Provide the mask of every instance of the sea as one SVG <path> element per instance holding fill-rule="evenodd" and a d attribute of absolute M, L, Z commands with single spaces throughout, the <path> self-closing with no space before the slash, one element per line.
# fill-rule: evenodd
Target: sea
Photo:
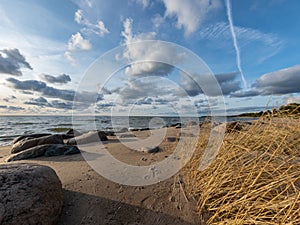
<path fill-rule="evenodd" d="M 0 116 L 0 146 L 6 146 L 12 143 L 13 139 L 21 135 L 29 134 L 42 133 L 60 134 L 65 133 L 72 128 L 84 133 L 92 130 L 115 131 L 120 130 L 125 127 L 128 128 L 134 128 L 138 129 L 149 128 L 153 129 L 173 125 L 179 123 L 184 124 L 190 121 L 197 121 L 201 122 L 207 119 L 207 117 L 192 118 L 188 117 L 168 117 L 146 116 L 129 116 L 131 117 L 117 116 L 113 117 L 107 116 L 97 116 L 93 117 L 89 116 L 74 116 L 76 117 L 68 116 Z M 223 118 L 219 119 L 223 121 L 225 119 L 228 121 L 243 120 L 247 120 L 247 118 L 229 117 L 227 118 Z"/>

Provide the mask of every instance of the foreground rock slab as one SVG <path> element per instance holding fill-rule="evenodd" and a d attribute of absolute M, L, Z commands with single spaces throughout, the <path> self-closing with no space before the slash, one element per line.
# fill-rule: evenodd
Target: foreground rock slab
<path fill-rule="evenodd" d="M 4 164 L 0 165 L 0 225 L 32 225 L 36 224 L 43 225 L 56 225 L 60 215 L 63 202 L 63 196 L 62 185 L 54 170 L 49 167 L 36 164 L 31 164 L 20 163 L 16 164 Z"/>
<path fill-rule="evenodd" d="M 17 153 L 10 155 L 6 160 L 6 162 L 8 162 L 26 159 L 39 157 L 40 156 L 51 156 L 68 155 L 81 153 L 77 146 L 71 146 L 59 144 L 55 144 L 57 145 L 41 145 L 33 147 Z"/>
<path fill-rule="evenodd" d="M 11 151 L 12 154 L 20 152 L 35 146 L 49 144 L 64 144 L 63 140 L 61 136 L 62 135 L 51 135 L 49 136 L 41 137 L 33 139 L 27 140 L 28 139 L 24 139 L 14 144 Z"/>

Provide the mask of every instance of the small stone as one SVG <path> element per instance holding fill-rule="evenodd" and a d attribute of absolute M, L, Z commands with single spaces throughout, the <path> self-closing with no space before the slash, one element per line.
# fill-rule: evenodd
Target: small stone
<path fill-rule="evenodd" d="M 142 146 L 141 151 L 149 153 L 156 153 L 160 151 L 160 148 L 156 146 L 157 147 L 143 147 Z"/>

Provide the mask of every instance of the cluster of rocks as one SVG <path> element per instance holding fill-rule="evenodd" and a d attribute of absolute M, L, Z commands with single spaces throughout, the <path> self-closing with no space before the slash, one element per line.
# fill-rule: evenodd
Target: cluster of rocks
<path fill-rule="evenodd" d="M 33 158 L 41 156 L 45 156 L 49 157 L 51 156 L 66 155 L 76 154 L 81 153 L 77 146 L 81 144 L 86 144 L 98 141 L 104 141 L 108 140 L 106 133 L 102 131 L 91 131 L 87 133 L 82 134 L 75 130 L 72 129 L 65 134 L 37 134 L 25 135 L 18 137 L 13 141 L 13 145 L 11 151 L 11 155 L 5 160 L 8 162 L 25 159 Z"/>

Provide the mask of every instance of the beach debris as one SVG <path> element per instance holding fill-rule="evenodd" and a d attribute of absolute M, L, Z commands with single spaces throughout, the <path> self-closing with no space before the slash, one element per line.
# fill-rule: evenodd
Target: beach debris
<path fill-rule="evenodd" d="M 69 145 L 86 144 L 100 141 L 104 141 L 108 140 L 107 136 L 104 131 L 91 131 L 87 133 L 85 133 L 77 137 L 72 138 L 68 140 L 67 140 L 66 144 Z"/>
<path fill-rule="evenodd" d="M 24 139 L 20 141 L 19 141 L 12 146 L 11 152 L 12 154 L 17 153 L 36 146 L 48 144 L 64 144 L 63 140 L 61 136 L 62 135 L 50 135 L 48 136 L 42 137 L 26 140 L 28 139 Z"/>
<path fill-rule="evenodd" d="M 22 135 L 14 139 L 12 143 L 14 144 L 20 141 L 25 139 L 27 140 L 43 137 L 52 135 L 49 133 L 42 133 L 40 134 L 34 134 L 26 135 Z"/>
<path fill-rule="evenodd" d="M 76 147 L 78 146 L 72 146 L 60 144 L 56 144 L 52 145 L 41 145 L 33 147 L 17 153 L 10 155 L 6 160 L 6 162 L 8 162 L 26 159 L 39 157 L 42 156 L 52 156 L 67 155 L 76 154 L 80 153 L 80 150 Z"/>
<path fill-rule="evenodd" d="M 0 165 L 0 211 L 0 224 L 5 225 L 35 224 L 48 225 L 52 225 L 57 224 L 61 211 L 63 203 L 63 193 L 61 181 L 59 179 L 54 170 L 49 167 L 36 164 L 22 163 L 12 164 L 4 164 Z"/>

